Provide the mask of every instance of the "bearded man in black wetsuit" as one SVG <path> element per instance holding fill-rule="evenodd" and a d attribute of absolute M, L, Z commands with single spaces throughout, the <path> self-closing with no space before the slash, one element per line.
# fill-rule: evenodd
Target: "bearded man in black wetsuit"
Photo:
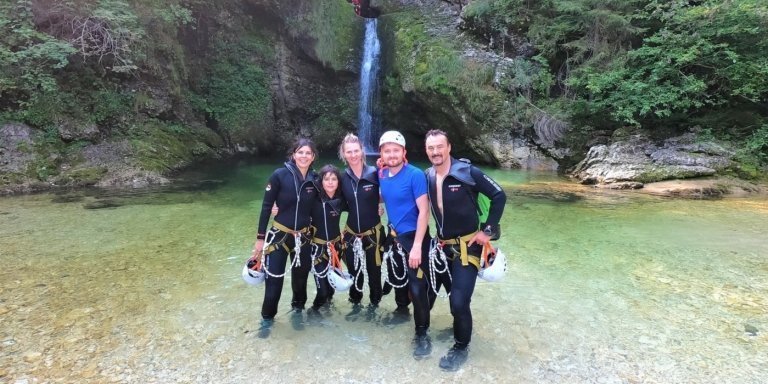
<path fill-rule="evenodd" d="M 502 215 L 507 196 L 499 185 L 479 169 L 466 161 L 458 160 L 451 156 L 451 146 L 446 133 L 440 130 L 427 131 L 425 142 L 426 152 L 433 167 L 427 169 L 428 193 L 430 207 L 436 223 L 438 241 L 435 246 L 441 247 L 447 258 L 451 277 L 450 290 L 450 307 L 454 320 L 453 324 L 455 343 L 441 359 L 439 364 L 442 369 L 450 371 L 457 371 L 467 359 L 472 330 L 472 318 L 470 303 L 480 268 L 480 259 L 483 248 L 499 231 L 499 221 Z M 480 223 L 477 205 L 478 192 L 491 199 L 490 211 L 486 223 Z"/>

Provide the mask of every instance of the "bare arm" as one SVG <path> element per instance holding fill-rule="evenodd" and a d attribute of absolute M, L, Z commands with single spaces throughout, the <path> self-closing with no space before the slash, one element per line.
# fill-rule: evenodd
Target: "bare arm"
<path fill-rule="evenodd" d="M 429 219 L 429 206 L 427 194 L 423 194 L 416 199 L 417 207 L 419 211 L 418 215 L 417 224 L 413 246 L 409 253 L 409 259 L 408 263 L 411 268 L 418 268 L 422 260 L 422 242 L 427 230 Z"/>

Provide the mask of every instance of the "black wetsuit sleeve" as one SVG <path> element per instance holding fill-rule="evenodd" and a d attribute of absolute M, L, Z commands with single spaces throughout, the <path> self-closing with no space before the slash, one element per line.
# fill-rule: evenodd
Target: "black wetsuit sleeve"
<path fill-rule="evenodd" d="M 276 170 L 270 177 L 264 196 L 258 226 L 257 239 L 264 239 L 266 232 L 272 208 L 276 200 L 280 190 L 280 184 L 278 175 Z"/>
<path fill-rule="evenodd" d="M 473 166 L 471 168 L 471 174 L 476 183 L 475 187 L 478 192 L 483 194 L 491 200 L 488 218 L 486 222 L 481 224 L 493 226 L 494 229 L 498 227 L 506 202 L 506 194 L 500 186 L 477 167 Z"/>

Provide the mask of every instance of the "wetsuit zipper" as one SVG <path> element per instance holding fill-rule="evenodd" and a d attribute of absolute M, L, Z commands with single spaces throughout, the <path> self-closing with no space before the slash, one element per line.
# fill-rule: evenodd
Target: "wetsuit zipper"
<path fill-rule="evenodd" d="M 298 220 L 298 215 L 300 200 L 301 189 L 306 182 L 306 179 L 299 184 L 297 181 L 298 177 L 295 171 L 290 167 L 287 168 L 292 172 L 295 189 L 296 195 L 296 204 L 294 222 L 293 229 L 298 230 L 297 226 Z"/>

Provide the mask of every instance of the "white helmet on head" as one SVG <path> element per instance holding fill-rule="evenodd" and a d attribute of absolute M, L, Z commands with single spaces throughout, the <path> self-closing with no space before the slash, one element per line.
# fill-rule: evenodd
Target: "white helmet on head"
<path fill-rule="evenodd" d="M 337 291 L 347 291 L 351 286 L 353 282 L 352 276 L 348 273 L 339 268 L 332 267 L 327 275 L 329 284 Z"/>
<path fill-rule="evenodd" d="M 489 265 L 485 265 L 483 260 L 481 257 L 481 269 L 478 273 L 478 277 L 489 282 L 496 282 L 500 280 L 505 276 L 507 268 L 507 262 L 504 254 L 499 248 L 493 248 L 493 252 L 488 255 Z"/>
<path fill-rule="evenodd" d="M 257 268 L 257 260 L 252 258 L 247 260 L 246 264 L 243 266 L 242 275 L 243 280 L 248 284 L 255 286 L 260 284 L 265 281 L 266 275 L 260 265 Z"/>
<path fill-rule="evenodd" d="M 405 148 L 405 138 L 400 132 L 396 131 L 387 131 L 382 134 L 379 141 L 379 147 L 387 143 L 392 143 L 397 144 Z"/>

